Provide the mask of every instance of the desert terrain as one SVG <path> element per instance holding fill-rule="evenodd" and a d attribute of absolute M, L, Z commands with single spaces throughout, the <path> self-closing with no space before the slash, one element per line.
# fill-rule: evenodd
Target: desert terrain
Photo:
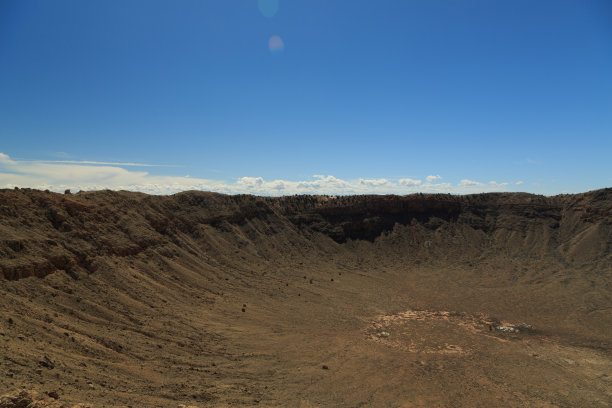
<path fill-rule="evenodd" d="M 0 396 L 0 407 L 231 407 L 612 407 L 612 189 L 549 197 L 518 193 L 466 195 L 350 196 L 297 196 L 276 198 L 195 192 L 156 197 L 134 192 L 99 191 L 59 194 L 28 189 L 0 190 Z"/>

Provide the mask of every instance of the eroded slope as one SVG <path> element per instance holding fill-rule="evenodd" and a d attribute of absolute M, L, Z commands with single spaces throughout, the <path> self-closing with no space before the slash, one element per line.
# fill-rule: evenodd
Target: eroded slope
<path fill-rule="evenodd" d="M 67 403 L 87 402 L 99 406 L 243 405 L 291 406 L 606 406 L 610 401 L 611 297 L 612 189 L 576 195 L 547 197 L 519 194 L 322 197 L 308 196 L 269 198 L 188 192 L 166 197 L 108 191 L 63 195 L 23 189 L 0 191 L 0 307 L 3 317 L 0 323 L 0 388 L 11 392 L 22 388 L 56 393 Z M 504 324 L 529 325 L 533 330 L 517 333 L 496 330 Z"/>

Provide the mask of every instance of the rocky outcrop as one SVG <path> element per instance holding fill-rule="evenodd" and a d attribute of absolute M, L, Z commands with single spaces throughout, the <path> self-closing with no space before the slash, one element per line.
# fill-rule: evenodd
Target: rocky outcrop
<path fill-rule="evenodd" d="M 45 395 L 32 390 L 32 391 L 21 390 L 6 394 L 0 397 L 0 408 L 66 408 L 70 407 L 56 400 L 60 397 L 57 392 L 53 391 L 48 393 Z M 88 404 L 79 404 L 75 405 L 71 405 L 72 408 L 93 408 L 93 406 Z"/>
<path fill-rule="evenodd" d="M 338 245 L 353 241 L 379 242 L 383 245 L 393 245 L 383 237 L 392 233 L 401 237 L 393 241 L 407 252 L 428 247 L 459 250 L 469 256 L 484 249 L 555 259 L 563 263 L 609 267 L 612 263 L 612 188 L 582 194 L 547 197 L 521 193 L 501 193 L 460 196 L 415 194 L 406 196 L 299 196 L 272 198 L 244 195 L 232 196 L 201 192 L 185 192 L 170 196 L 149 196 L 141 193 L 102 191 L 64 195 L 27 189 L 0 191 L 0 276 L 12 280 L 31 276 L 42 277 L 61 269 L 77 279 L 98 269 L 98 259 L 106 257 L 130 257 L 147 250 L 171 252 L 173 247 L 197 246 L 192 251 L 214 246 L 218 235 L 239 251 L 248 246 L 254 251 L 268 242 L 279 241 L 270 246 L 283 247 L 289 240 L 295 245 L 305 245 L 318 237 L 328 237 Z"/>

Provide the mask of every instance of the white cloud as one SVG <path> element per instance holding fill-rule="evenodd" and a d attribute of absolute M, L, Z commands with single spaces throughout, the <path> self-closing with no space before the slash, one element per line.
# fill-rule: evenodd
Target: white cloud
<path fill-rule="evenodd" d="M 462 193 L 466 191 L 464 191 L 457 187 L 452 185 L 451 183 L 436 183 L 432 184 L 426 183 L 428 184 L 424 184 L 420 189 L 416 190 L 420 192 L 433 193 Z"/>
<path fill-rule="evenodd" d="M 211 180 L 189 176 L 160 176 L 152 175 L 145 171 L 135 171 L 124 168 L 132 165 L 128 163 L 122 164 L 103 162 L 55 162 L 14 160 L 4 153 L 0 153 L 0 188 L 25 187 L 62 192 L 67 188 L 74 191 L 100 190 L 104 189 L 137 191 L 153 194 L 169 194 L 189 190 L 201 190 L 232 194 L 244 193 L 262 195 L 323 194 L 333 195 L 366 194 L 407 194 L 416 192 L 435 193 L 468 193 L 504 190 L 513 185 L 519 185 L 523 182 L 503 183 L 492 182 L 484 183 L 465 179 L 456 184 L 434 182 L 441 179 L 439 175 L 426 177 L 427 184 L 418 179 L 405 178 L 397 180 L 382 178 L 362 178 L 351 180 L 343 180 L 330 175 L 314 175 L 310 180 L 267 180 L 261 177 L 244 176 L 232 181 Z"/>
<path fill-rule="evenodd" d="M 54 161 L 35 161 L 42 163 L 52 163 L 75 164 L 84 164 L 99 165 L 122 166 L 128 166 L 149 167 L 174 167 L 176 166 L 167 165 L 147 164 L 143 163 L 121 162 L 111 162 L 89 161 L 65 160 L 56 160 Z"/>
<path fill-rule="evenodd" d="M 422 181 L 409 178 L 404 178 L 406 179 L 402 179 L 398 180 L 398 183 L 403 186 L 410 187 L 416 187 L 420 185 L 421 185 Z"/>
<path fill-rule="evenodd" d="M 514 184 L 519 185 L 521 185 L 525 182 L 521 181 L 518 181 Z"/>
<path fill-rule="evenodd" d="M 459 183 L 458 185 L 462 187 L 474 187 L 481 186 L 484 184 L 479 182 L 466 179 L 462 179 Z"/>
<path fill-rule="evenodd" d="M 383 178 L 384 179 L 359 179 L 359 184 L 369 187 L 377 187 L 387 185 L 389 185 L 389 181 Z"/>
<path fill-rule="evenodd" d="M 259 177 L 256 178 L 252 177 L 243 177 L 238 179 L 237 184 L 241 185 L 248 189 L 254 189 L 259 188 L 263 185 L 264 181 L 263 178 Z"/>
<path fill-rule="evenodd" d="M 15 163 L 15 162 L 11 160 L 9 156 L 5 154 L 0 152 L 0 164 L 9 165 L 14 165 Z"/>

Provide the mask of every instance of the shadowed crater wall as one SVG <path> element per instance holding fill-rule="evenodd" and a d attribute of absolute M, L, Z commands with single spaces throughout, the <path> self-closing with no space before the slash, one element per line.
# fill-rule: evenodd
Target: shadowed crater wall
<path fill-rule="evenodd" d="M 582 194 L 547 197 L 521 193 L 498 193 L 460 196 L 416 194 L 405 196 L 298 196 L 271 198 L 243 195 L 231 196 L 201 192 L 185 192 L 170 196 L 149 196 L 141 193 L 102 191 L 64 195 L 27 189 L 0 191 L 0 271 L 3 278 L 12 280 L 30 276 L 42 277 L 57 270 L 64 270 L 76 279 L 83 274 L 94 273 L 105 256 L 131 257 L 147 250 L 173 252 L 176 247 L 193 247 L 194 252 L 209 247 L 222 235 L 226 245 L 234 246 L 238 252 L 246 247 L 266 259 L 282 253 L 284 247 L 301 245 L 305 248 L 325 235 L 341 246 L 350 241 L 378 241 L 384 246 L 403 246 L 407 255 L 421 253 L 423 246 L 431 248 L 430 255 L 459 251 L 467 257 L 488 250 L 519 256 L 549 258 L 568 265 L 589 265 L 595 268 L 610 268 L 612 225 L 612 188 Z M 269 242 L 275 243 L 276 251 L 270 254 Z M 396 240 L 384 239 L 394 232 Z"/>

